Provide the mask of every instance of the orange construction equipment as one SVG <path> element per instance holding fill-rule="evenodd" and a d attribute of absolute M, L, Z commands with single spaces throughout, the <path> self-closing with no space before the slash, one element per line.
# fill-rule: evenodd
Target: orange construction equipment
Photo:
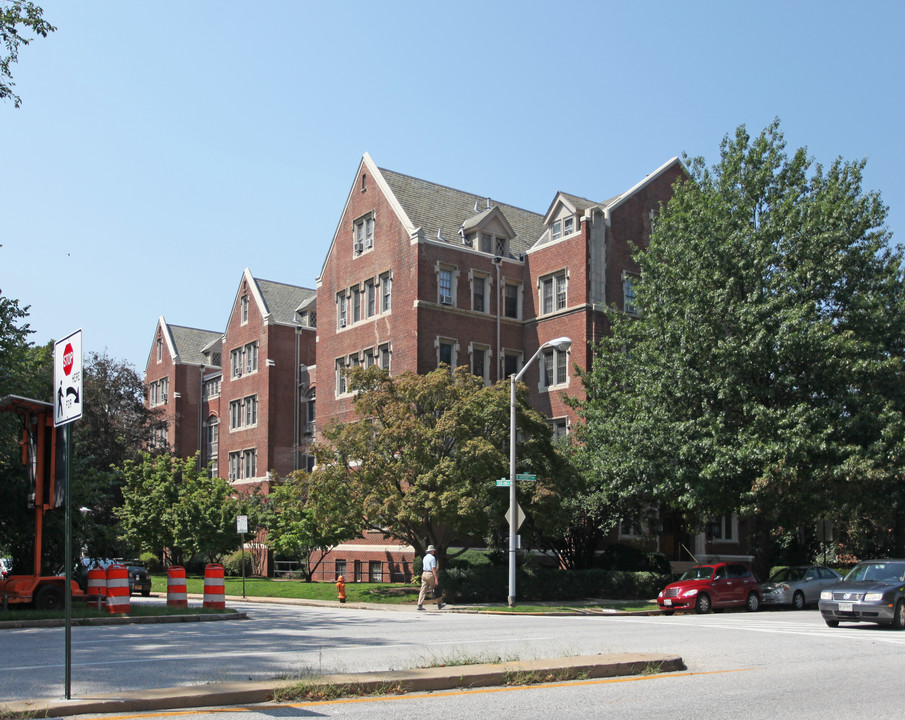
<path fill-rule="evenodd" d="M 184 567 L 180 566 L 170 566 L 167 571 L 167 605 L 173 607 L 187 607 L 187 598 L 186 575 Z"/>
<path fill-rule="evenodd" d="M 208 608 L 221 609 L 225 609 L 225 590 L 224 569 L 222 565 L 218 564 L 209 564 L 205 566 L 204 594 L 203 607 Z"/>
<path fill-rule="evenodd" d="M 54 404 L 13 395 L 0 398 L 0 411 L 14 412 L 21 421 L 21 433 L 22 463 L 27 469 L 26 481 L 29 485 L 29 508 L 33 508 L 35 513 L 34 562 L 32 574 L 14 574 L 0 581 L 0 598 L 4 604 L 31 603 L 39 609 L 54 610 L 64 608 L 66 587 L 65 576 L 42 575 L 42 542 L 44 513 L 62 505 L 62 494 L 56 484 L 57 458 L 57 430 L 53 422 Z M 71 596 L 80 598 L 84 596 L 74 579 L 70 584 Z"/>
<path fill-rule="evenodd" d="M 338 592 L 338 599 L 341 604 L 346 602 L 345 582 L 344 575 L 339 575 L 336 583 L 336 587 Z"/>
<path fill-rule="evenodd" d="M 127 567 L 119 564 L 111 564 L 106 570 L 107 592 L 107 609 L 110 614 L 122 614 L 129 613 L 131 608 L 130 603 L 129 572 Z"/>

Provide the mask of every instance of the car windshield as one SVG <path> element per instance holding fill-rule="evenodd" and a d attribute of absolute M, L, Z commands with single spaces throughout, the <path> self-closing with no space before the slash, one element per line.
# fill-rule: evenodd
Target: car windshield
<path fill-rule="evenodd" d="M 694 580 L 711 579 L 713 572 L 713 567 L 707 566 L 700 566 L 691 568 L 684 572 L 679 579 L 682 580 Z"/>
<path fill-rule="evenodd" d="M 846 581 L 872 581 L 894 583 L 905 581 L 905 563 L 876 562 L 860 563 L 848 573 L 845 578 Z"/>
<path fill-rule="evenodd" d="M 784 582 L 797 581 L 802 579 L 806 571 L 806 568 L 798 567 L 787 567 L 776 571 L 770 578 L 770 582 Z"/>

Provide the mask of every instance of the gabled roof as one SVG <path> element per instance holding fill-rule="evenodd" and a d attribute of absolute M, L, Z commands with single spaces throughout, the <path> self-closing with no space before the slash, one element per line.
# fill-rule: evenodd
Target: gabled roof
<path fill-rule="evenodd" d="M 298 318 L 296 312 L 300 306 L 309 302 L 316 297 L 316 290 L 288 284 L 255 278 L 247 267 L 243 272 L 243 279 L 247 285 L 249 292 L 253 297 L 264 320 L 281 324 L 298 325 Z M 244 288 L 240 281 L 233 306 L 234 310 L 237 306 L 237 301 Z"/>
<path fill-rule="evenodd" d="M 544 231 L 543 219 L 540 214 L 495 201 L 484 196 L 457 190 L 381 168 L 380 172 L 400 205 L 414 226 L 420 229 L 425 239 L 461 245 L 459 230 L 463 225 L 474 227 L 493 213 L 488 211 L 498 210 L 516 235 L 510 242 L 510 251 L 516 254 L 528 249 Z"/>
<path fill-rule="evenodd" d="M 214 342 L 219 342 L 223 332 L 212 331 L 169 324 L 162 315 L 158 321 L 158 326 L 162 331 L 162 335 L 167 344 L 174 363 L 204 365 L 208 364 L 202 352 L 206 348 Z M 147 362 L 149 362 L 154 351 L 153 345 Z"/>

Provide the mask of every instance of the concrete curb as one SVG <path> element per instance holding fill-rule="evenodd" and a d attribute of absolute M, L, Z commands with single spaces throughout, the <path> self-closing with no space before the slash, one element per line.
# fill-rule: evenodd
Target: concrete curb
<path fill-rule="evenodd" d="M 330 675 L 317 678 L 217 684 L 135 691 L 129 694 L 86 696 L 69 700 L 57 699 L 38 699 L 6 703 L 0 707 L 0 716 L 19 714 L 31 717 L 57 717 L 74 715 L 144 711 L 231 705 L 259 704 L 272 700 L 274 694 L 299 684 L 341 686 L 348 688 L 355 694 L 381 693 L 391 687 L 393 691 L 420 692 L 567 681 L 577 679 L 616 677 L 679 671 L 685 668 L 680 656 L 639 653 L 624 653 L 489 664 L 427 668 L 411 670 Z"/>
<path fill-rule="evenodd" d="M 248 619 L 245 612 L 192 614 L 161 616 L 116 616 L 92 618 L 72 618 L 71 626 L 146 624 L 159 624 L 216 621 Z M 0 629 L 14 629 L 48 627 L 65 627 L 65 619 L 46 619 L 42 620 L 0 621 Z"/>

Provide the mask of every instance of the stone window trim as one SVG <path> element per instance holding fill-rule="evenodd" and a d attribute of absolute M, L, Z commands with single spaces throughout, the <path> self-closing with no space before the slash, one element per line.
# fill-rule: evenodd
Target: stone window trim
<path fill-rule="evenodd" d="M 555 241 L 573 236 L 578 232 L 580 223 L 576 221 L 575 215 L 570 214 L 568 215 L 562 215 L 552 222 L 550 229 L 551 240 Z"/>
<path fill-rule="evenodd" d="M 504 279 L 502 282 L 502 300 L 503 306 L 501 316 L 510 319 L 520 320 L 523 316 L 523 283 Z"/>
<path fill-rule="evenodd" d="M 444 263 L 438 261 L 435 266 L 435 273 L 437 277 L 437 303 L 453 307 L 457 307 L 457 289 L 459 274 L 459 270 L 457 266 L 452 264 Z"/>
<path fill-rule="evenodd" d="M 244 326 L 248 324 L 249 318 L 249 308 L 250 304 L 248 294 L 243 294 L 240 299 L 240 324 Z"/>
<path fill-rule="evenodd" d="M 568 269 L 561 269 L 554 272 L 546 274 L 538 278 L 537 284 L 538 290 L 538 316 L 549 315 L 568 309 L 568 288 L 569 274 Z"/>
<path fill-rule="evenodd" d="M 493 354 L 490 347 L 486 344 L 469 342 L 468 350 L 471 372 L 484 380 L 485 386 L 490 384 L 490 372 L 493 360 Z M 480 374 L 474 372 L 477 369 L 481 370 Z"/>
<path fill-rule="evenodd" d="M 374 236 L 376 220 L 376 213 L 372 210 L 357 218 L 352 223 L 352 241 L 353 257 L 357 257 L 373 249 L 374 245 Z"/>
<path fill-rule="evenodd" d="M 493 291 L 493 278 L 490 274 L 470 269 L 468 275 L 470 288 L 471 302 L 471 310 L 487 314 L 491 313 L 491 299 Z"/>
<path fill-rule="evenodd" d="M 459 351 L 459 345 L 457 339 L 441 336 L 437 336 L 434 341 L 434 345 L 437 355 L 437 368 L 443 363 L 448 363 L 451 372 L 457 365 L 457 358 Z"/>
<path fill-rule="evenodd" d="M 628 314 L 637 316 L 641 312 L 637 300 L 636 293 L 637 283 L 640 276 L 636 273 L 632 273 L 624 270 L 622 274 L 623 290 L 623 311 Z"/>
<path fill-rule="evenodd" d="M 258 372 L 259 362 L 259 345 L 258 341 L 252 341 L 241 346 L 234 348 L 230 351 L 230 380 L 236 380 L 246 375 L 254 374 Z"/>
<path fill-rule="evenodd" d="M 568 388 L 570 381 L 569 365 L 571 350 L 560 350 L 556 348 L 549 348 L 541 354 L 539 361 L 539 374 L 538 391 L 543 393 Z"/>

